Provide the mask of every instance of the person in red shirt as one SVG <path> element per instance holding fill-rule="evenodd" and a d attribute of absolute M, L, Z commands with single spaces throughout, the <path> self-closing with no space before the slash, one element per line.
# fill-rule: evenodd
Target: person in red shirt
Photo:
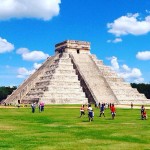
<path fill-rule="evenodd" d="M 141 118 L 143 121 L 144 117 L 144 112 L 145 108 L 143 104 L 141 107 Z"/>
<path fill-rule="evenodd" d="M 141 107 L 141 119 L 144 120 L 145 119 L 146 120 L 147 119 L 147 115 L 146 110 L 143 104 Z"/>
<path fill-rule="evenodd" d="M 85 111 L 84 106 L 83 104 L 80 109 L 80 117 L 82 117 L 82 115 L 85 115 Z"/>
<path fill-rule="evenodd" d="M 112 116 L 112 119 L 114 119 L 116 113 L 116 109 L 113 103 L 110 108 Z"/>
<path fill-rule="evenodd" d="M 147 117 L 146 108 L 145 110 L 144 108 L 143 117 L 146 121 Z"/>

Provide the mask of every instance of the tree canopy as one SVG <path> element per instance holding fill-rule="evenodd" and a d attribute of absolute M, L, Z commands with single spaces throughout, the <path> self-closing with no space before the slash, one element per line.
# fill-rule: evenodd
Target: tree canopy
<path fill-rule="evenodd" d="M 0 101 L 2 101 L 2 100 L 7 98 L 7 96 L 11 94 L 17 87 L 15 86 L 11 87 L 7 87 L 4 86 L 0 87 Z"/>
<path fill-rule="evenodd" d="M 142 93 L 146 95 L 145 96 L 149 99 L 150 99 L 150 84 L 138 83 L 140 84 L 132 83 L 131 82 L 131 86 L 134 88 L 138 88 L 136 89 L 140 92 L 138 93 Z"/>

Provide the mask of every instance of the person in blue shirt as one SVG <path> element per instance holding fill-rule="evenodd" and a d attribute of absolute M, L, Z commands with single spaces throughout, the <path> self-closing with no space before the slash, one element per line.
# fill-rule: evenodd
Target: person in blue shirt
<path fill-rule="evenodd" d="M 102 114 L 105 118 L 104 109 L 105 111 L 105 105 L 106 104 L 102 103 L 100 109 L 100 116 L 99 116 L 100 118 Z"/>

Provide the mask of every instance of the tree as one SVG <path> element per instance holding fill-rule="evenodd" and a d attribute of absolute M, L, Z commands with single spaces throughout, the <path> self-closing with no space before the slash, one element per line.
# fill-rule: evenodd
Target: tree
<path fill-rule="evenodd" d="M 140 84 L 132 83 L 131 82 L 131 86 L 134 88 L 138 88 L 136 89 L 140 92 L 138 93 L 142 93 L 145 94 L 146 98 L 150 99 L 150 84 L 138 83 Z"/>
<path fill-rule="evenodd" d="M 7 98 L 7 96 L 11 94 L 14 90 L 16 90 L 17 87 L 15 86 L 11 87 L 7 87 L 4 86 L 0 87 L 0 101 L 2 101 L 2 100 Z"/>

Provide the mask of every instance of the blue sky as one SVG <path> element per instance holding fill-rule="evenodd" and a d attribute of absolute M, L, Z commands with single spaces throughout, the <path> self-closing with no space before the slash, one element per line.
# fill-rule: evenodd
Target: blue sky
<path fill-rule="evenodd" d="M 0 0 L 0 75 L 0 86 L 12 86 L 21 84 L 34 70 L 38 68 L 43 61 L 50 55 L 54 55 L 54 47 L 56 43 L 66 40 L 78 40 L 89 41 L 91 44 L 91 53 L 96 54 L 97 58 L 103 60 L 104 64 L 110 66 L 122 77 L 128 82 L 134 82 L 141 83 L 139 82 L 150 83 L 150 27 L 150 0 L 93 0 L 95 1 L 89 0 L 34 0 Z"/>

